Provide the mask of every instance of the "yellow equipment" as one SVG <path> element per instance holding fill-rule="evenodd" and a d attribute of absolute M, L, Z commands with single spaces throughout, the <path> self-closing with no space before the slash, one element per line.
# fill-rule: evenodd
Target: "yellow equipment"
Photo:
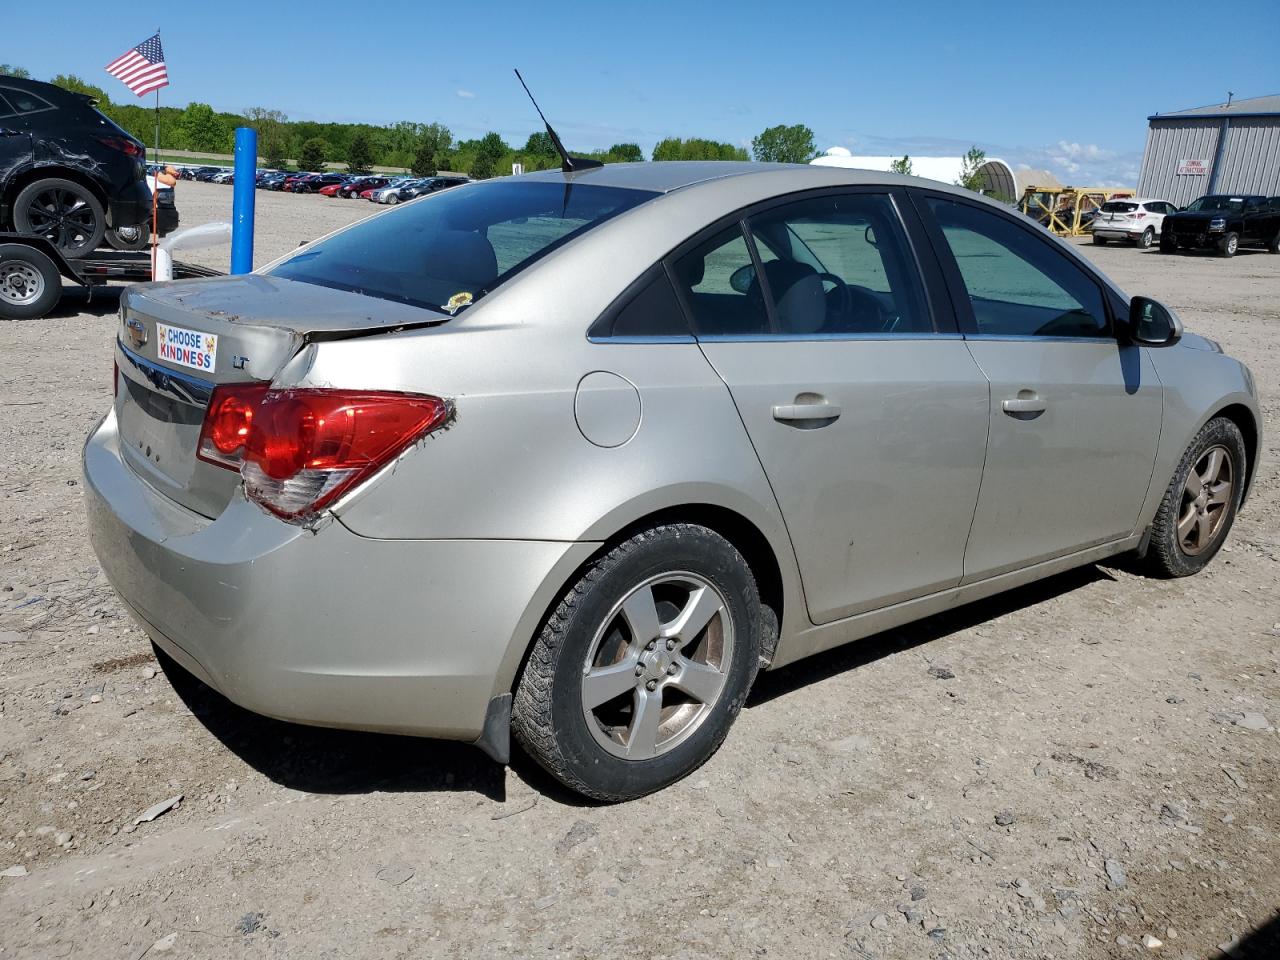
<path fill-rule="evenodd" d="M 1046 226 L 1053 233 L 1065 236 L 1079 236 L 1088 232 L 1094 218 L 1105 201 L 1135 196 L 1134 190 L 1129 188 L 1075 187 L 1049 187 L 1027 186 L 1019 205 L 1024 213 Z"/>

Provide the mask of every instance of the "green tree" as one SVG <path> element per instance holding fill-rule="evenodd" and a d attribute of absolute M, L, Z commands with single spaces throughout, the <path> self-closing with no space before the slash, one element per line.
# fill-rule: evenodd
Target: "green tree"
<path fill-rule="evenodd" d="M 101 88 L 93 85 L 74 75 L 60 75 L 54 77 L 51 82 L 55 85 L 74 92 L 87 95 L 95 99 L 102 105 L 110 105 L 110 99 L 107 93 Z"/>
<path fill-rule="evenodd" d="M 244 112 L 246 123 L 256 130 L 258 139 L 258 151 L 267 166 L 278 169 L 284 165 L 286 157 L 286 126 L 288 119 L 284 112 L 262 107 L 249 107 Z"/>
<path fill-rule="evenodd" d="M 544 132 L 535 132 L 528 137 L 523 152 L 526 156 L 541 158 L 551 162 L 559 163 L 559 156 L 548 133 Z"/>
<path fill-rule="evenodd" d="M 226 150 L 228 146 L 228 131 L 223 122 L 208 104 L 192 102 L 183 110 L 178 124 L 179 146 L 184 149 L 200 151 L 213 151 Z"/>
<path fill-rule="evenodd" d="M 259 142 L 259 152 L 268 168 L 277 169 L 283 168 L 286 163 L 285 149 L 283 137 L 278 134 L 271 134 Z"/>
<path fill-rule="evenodd" d="M 318 137 L 312 137 L 303 142 L 297 158 L 299 169 L 304 171 L 319 172 L 324 170 L 329 149 L 329 145 L 323 140 Z"/>
<path fill-rule="evenodd" d="M 788 125 L 778 125 L 768 128 L 752 139 L 752 150 L 755 160 L 759 162 L 808 163 L 816 154 L 813 130 L 802 124 Z"/>
<path fill-rule="evenodd" d="M 29 71 L 24 68 L 8 64 L 0 64 L 0 75 L 26 79 L 31 77 Z"/>
<path fill-rule="evenodd" d="M 612 162 L 644 162 L 644 156 L 640 147 L 634 143 L 620 143 L 612 145 L 607 152 L 610 157 L 614 158 Z"/>
<path fill-rule="evenodd" d="M 909 155 L 904 155 L 901 159 L 895 160 L 891 163 L 890 170 L 892 172 L 905 175 L 913 175 L 912 163 Z"/>
<path fill-rule="evenodd" d="M 416 142 L 410 167 L 413 174 L 420 177 L 435 175 L 447 161 L 450 148 L 452 144 L 452 134 L 448 128 L 438 123 L 419 125 Z"/>
<path fill-rule="evenodd" d="M 498 165 L 510 151 L 509 147 L 496 132 L 490 132 L 480 140 L 475 157 L 472 163 L 470 173 L 473 179 L 487 179 L 493 177 L 498 171 Z"/>
<path fill-rule="evenodd" d="M 689 160 L 745 160 L 750 159 L 745 149 L 728 144 L 700 138 L 681 139 L 677 138 L 667 138 L 656 144 L 652 155 L 654 161 Z"/>
<path fill-rule="evenodd" d="M 986 160 L 985 152 L 975 145 L 970 148 L 963 160 L 962 169 L 959 178 L 955 181 L 957 185 L 981 194 L 984 186 L 984 180 L 979 171 Z"/>
<path fill-rule="evenodd" d="M 369 137 L 362 131 L 358 131 L 350 140 L 347 150 L 347 171 L 354 174 L 367 174 L 372 167 L 372 152 Z"/>

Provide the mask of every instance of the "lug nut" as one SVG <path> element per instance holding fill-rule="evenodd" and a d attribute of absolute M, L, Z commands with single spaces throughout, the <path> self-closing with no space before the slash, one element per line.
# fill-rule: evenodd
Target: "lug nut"
<path fill-rule="evenodd" d="M 644 671 L 643 666 L 638 665 L 635 669 L 635 675 L 638 677 L 643 675 Z"/>
<path fill-rule="evenodd" d="M 667 668 L 667 675 L 674 675 L 677 671 L 677 666 L 674 664 L 670 664 Z"/>
<path fill-rule="evenodd" d="M 657 680 L 652 679 L 647 682 L 646 686 L 647 690 L 652 691 L 656 690 L 657 686 Z"/>
<path fill-rule="evenodd" d="M 668 639 L 666 645 L 668 650 L 674 650 L 676 646 L 676 640 L 674 638 Z"/>
<path fill-rule="evenodd" d="M 656 640 L 652 640 L 647 644 L 646 649 L 651 651 L 655 649 L 656 644 Z"/>

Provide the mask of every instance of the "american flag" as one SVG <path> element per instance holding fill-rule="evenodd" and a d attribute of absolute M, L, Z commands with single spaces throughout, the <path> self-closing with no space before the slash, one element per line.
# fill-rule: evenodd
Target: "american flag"
<path fill-rule="evenodd" d="M 168 85 L 167 72 L 159 35 L 158 33 L 137 46 L 131 49 L 106 67 L 106 71 L 126 84 L 132 92 L 139 96 Z"/>

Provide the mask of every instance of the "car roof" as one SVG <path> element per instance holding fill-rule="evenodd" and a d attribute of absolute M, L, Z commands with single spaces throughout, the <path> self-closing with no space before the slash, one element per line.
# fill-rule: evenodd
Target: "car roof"
<path fill-rule="evenodd" d="M 801 164 L 767 163 L 744 161 L 657 161 L 649 162 L 606 164 L 602 167 L 566 173 L 558 169 L 540 171 L 522 175 L 521 179 L 545 182 L 584 184 L 666 193 L 729 180 L 768 180 L 773 191 L 780 194 L 812 188 L 849 185 L 916 186 L 973 197 L 973 193 L 950 184 L 880 171 Z"/>

